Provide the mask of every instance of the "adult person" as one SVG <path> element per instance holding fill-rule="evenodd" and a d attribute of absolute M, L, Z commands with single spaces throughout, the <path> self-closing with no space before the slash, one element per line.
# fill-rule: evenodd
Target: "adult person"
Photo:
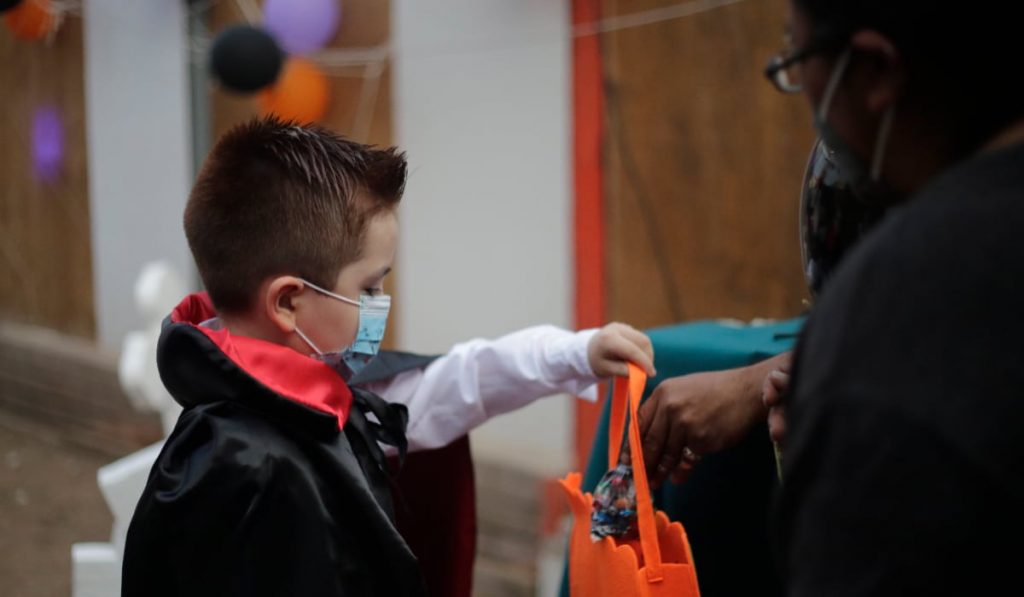
<path fill-rule="evenodd" d="M 789 595 L 978 595 L 1004 592 L 1014 585 L 1024 525 L 1024 358 L 1024 322 L 1017 313 L 1024 300 L 1024 246 L 1017 240 L 1024 228 L 1024 87 L 1013 80 L 1021 56 L 1015 4 L 983 0 L 968 5 L 932 0 L 791 0 L 791 48 L 776 60 L 769 74 L 781 89 L 802 92 L 810 102 L 817 131 L 858 176 L 864 194 L 875 197 L 907 196 L 905 205 L 891 212 L 846 258 L 815 307 L 796 350 L 787 407 L 783 485 L 777 515 L 780 560 Z"/>

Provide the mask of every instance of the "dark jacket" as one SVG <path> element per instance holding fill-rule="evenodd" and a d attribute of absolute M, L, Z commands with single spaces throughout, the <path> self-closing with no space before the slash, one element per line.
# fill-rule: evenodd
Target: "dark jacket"
<path fill-rule="evenodd" d="M 1024 144 L 974 158 L 939 177 L 905 206 L 893 212 L 846 257 L 815 309 L 798 347 L 789 402 L 783 488 L 778 511 L 780 553 L 790 596 L 998 595 L 1017 592 L 1024 528 L 1024 321 L 1019 314 L 1024 300 Z"/>

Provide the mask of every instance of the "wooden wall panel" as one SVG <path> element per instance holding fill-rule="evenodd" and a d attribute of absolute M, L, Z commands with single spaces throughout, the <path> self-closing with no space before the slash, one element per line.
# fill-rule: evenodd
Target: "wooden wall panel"
<path fill-rule="evenodd" d="M 805 290 L 800 264 L 797 219 L 798 196 L 805 160 L 813 139 L 809 112 L 802 97 L 780 95 L 763 77 L 762 70 L 769 57 L 781 49 L 786 2 L 770 0 L 748 0 L 687 17 L 603 34 L 602 43 L 606 78 L 607 132 L 605 145 L 609 315 L 644 327 L 709 317 L 784 317 L 800 313 Z M 667 0 L 605 0 L 605 17 L 628 14 L 678 3 Z"/>
<path fill-rule="evenodd" d="M 86 165 L 82 28 L 79 18 L 68 18 L 51 43 L 32 43 L 16 40 L 5 28 L 0 28 L 0 123 L 0 157 L 0 319 L 37 325 L 91 339 L 95 331 L 92 284 L 90 229 Z M 32 114 L 38 108 L 52 108 L 60 118 L 65 159 L 51 180 L 44 179 L 35 173 L 32 157 Z"/>

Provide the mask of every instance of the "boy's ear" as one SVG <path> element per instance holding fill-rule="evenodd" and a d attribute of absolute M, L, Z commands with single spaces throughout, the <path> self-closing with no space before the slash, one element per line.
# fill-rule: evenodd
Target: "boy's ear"
<path fill-rule="evenodd" d="M 305 285 L 299 278 L 292 276 L 279 276 L 268 281 L 263 299 L 265 313 L 269 321 L 283 334 L 292 334 L 296 325 L 296 313 L 300 303 L 304 300 L 303 291 Z"/>

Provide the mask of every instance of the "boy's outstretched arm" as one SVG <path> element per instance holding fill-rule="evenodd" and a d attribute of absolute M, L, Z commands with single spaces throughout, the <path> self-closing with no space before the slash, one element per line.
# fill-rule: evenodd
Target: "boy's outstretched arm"
<path fill-rule="evenodd" d="M 424 369 L 405 372 L 386 382 L 370 384 L 366 387 L 389 401 L 405 404 L 409 409 L 408 441 L 411 450 L 431 449 L 444 446 L 495 416 L 521 408 L 543 397 L 564 393 L 596 399 L 595 385 L 600 379 L 625 373 L 627 361 L 633 361 L 653 375 L 653 350 L 647 336 L 628 325 L 613 322 L 602 328 L 573 332 L 549 325 L 530 327 L 493 340 L 476 339 L 457 345 Z"/>

